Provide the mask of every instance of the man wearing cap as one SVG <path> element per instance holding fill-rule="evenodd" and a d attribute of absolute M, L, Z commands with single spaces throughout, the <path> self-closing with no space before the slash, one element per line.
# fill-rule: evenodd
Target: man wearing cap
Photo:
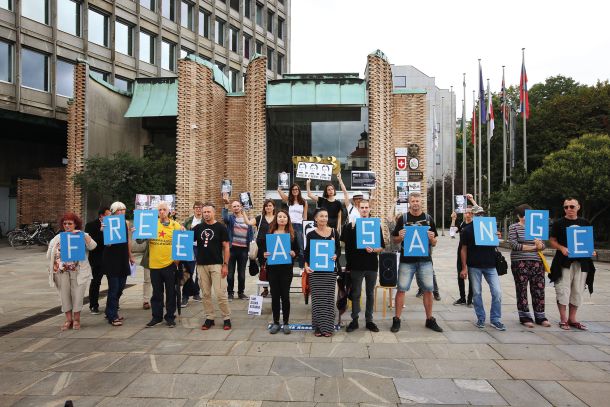
<path fill-rule="evenodd" d="M 346 208 L 348 216 L 347 223 L 354 223 L 357 218 L 361 217 L 359 211 L 359 203 L 364 197 L 362 192 L 357 192 L 352 196 L 353 206 L 350 200 L 349 194 L 343 181 L 342 182 L 341 173 L 337 173 L 337 178 L 344 197 L 344 204 Z"/>

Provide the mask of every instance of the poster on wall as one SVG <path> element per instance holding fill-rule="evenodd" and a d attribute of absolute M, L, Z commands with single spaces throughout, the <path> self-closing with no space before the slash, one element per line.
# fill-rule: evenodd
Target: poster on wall
<path fill-rule="evenodd" d="M 411 180 L 408 184 L 409 192 L 421 192 L 421 182 L 411 182 Z"/>
<path fill-rule="evenodd" d="M 376 179 L 375 172 L 371 171 L 351 171 L 351 189 L 375 189 L 376 185 Z"/>
<path fill-rule="evenodd" d="M 154 195 L 140 194 L 136 194 L 135 205 L 135 209 L 141 210 L 158 209 L 159 202 L 163 201 L 167 202 L 170 208 L 170 212 L 175 212 L 175 195 Z"/>
<path fill-rule="evenodd" d="M 396 194 L 397 198 L 397 202 L 401 203 L 405 203 L 408 202 L 408 192 L 409 194 L 408 182 L 404 181 L 396 181 L 395 184 Z"/>
<path fill-rule="evenodd" d="M 408 181 L 408 171 L 395 171 L 395 181 Z"/>
<path fill-rule="evenodd" d="M 297 167 L 296 177 L 299 178 L 310 179 L 314 179 L 326 181 L 330 181 L 332 174 L 332 165 L 328 164 L 320 163 L 298 162 Z"/>

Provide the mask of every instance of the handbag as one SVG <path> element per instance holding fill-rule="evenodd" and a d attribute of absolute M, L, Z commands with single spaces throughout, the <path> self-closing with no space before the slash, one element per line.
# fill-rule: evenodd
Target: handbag
<path fill-rule="evenodd" d="M 307 272 L 303 271 L 301 277 L 301 286 L 302 292 L 304 296 L 305 302 L 305 304 L 308 304 L 308 300 L 310 293 L 309 275 Z"/>
<path fill-rule="evenodd" d="M 260 230 L 260 228 L 263 218 L 264 215 L 261 215 L 261 218 L 258 225 L 256 234 L 251 242 L 250 242 L 248 254 L 250 260 L 255 260 L 257 259 L 258 251 L 258 246 L 256 241 Z"/>
<path fill-rule="evenodd" d="M 256 276 L 259 272 L 259 267 L 256 261 L 257 260 L 250 260 L 249 265 L 249 272 L 250 276 Z"/>
<path fill-rule="evenodd" d="M 544 269 L 546 273 L 550 273 L 551 272 L 550 267 L 547 260 L 542 251 L 537 251 L 538 255 L 540 258 L 543 265 Z"/>
<path fill-rule="evenodd" d="M 499 250 L 495 249 L 495 267 L 498 275 L 501 276 L 507 274 L 508 268 L 508 264 L 506 260 L 502 254 Z"/>
<path fill-rule="evenodd" d="M 261 281 L 268 281 L 267 272 L 267 265 L 266 261 L 260 266 L 260 270 L 259 279 Z"/>

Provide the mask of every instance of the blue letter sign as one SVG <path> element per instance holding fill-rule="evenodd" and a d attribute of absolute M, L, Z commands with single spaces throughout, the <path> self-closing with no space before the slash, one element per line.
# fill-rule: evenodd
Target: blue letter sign
<path fill-rule="evenodd" d="M 62 232 L 60 235 L 60 258 L 62 262 L 76 262 L 85 260 L 85 240 L 83 232 L 76 233 L 70 232 Z"/>
<path fill-rule="evenodd" d="M 364 249 L 368 247 L 375 249 L 381 247 L 381 239 L 380 218 L 356 218 L 356 245 L 357 249 Z"/>
<path fill-rule="evenodd" d="M 497 230 L 496 217 L 474 217 L 473 222 L 475 242 L 476 246 L 499 246 L 499 242 L 498 237 L 496 232 Z"/>
<path fill-rule="evenodd" d="M 310 249 L 310 266 L 314 271 L 331 272 L 335 270 L 335 262 L 332 258 L 335 254 L 335 244 L 334 240 L 314 239 L 310 241 L 311 245 Z"/>
<path fill-rule="evenodd" d="M 593 237 L 593 226 L 573 226 L 566 229 L 568 248 L 569 253 L 568 258 L 591 258 L 594 250 Z"/>
<path fill-rule="evenodd" d="M 532 240 L 536 239 L 544 240 L 548 240 L 549 234 L 549 210 L 525 210 L 525 240 Z"/>
<path fill-rule="evenodd" d="M 193 261 L 194 259 L 193 241 L 194 241 L 194 231 L 184 231 L 174 230 L 172 234 L 172 260 L 189 261 Z"/>
<path fill-rule="evenodd" d="M 290 242 L 290 234 L 286 233 L 278 234 L 266 234 L 266 243 L 267 251 L 270 255 L 267 259 L 267 264 L 269 265 L 292 264 L 292 258 L 290 254 L 291 247 Z"/>
<path fill-rule="evenodd" d="M 404 231 L 406 231 L 403 243 L 404 257 L 425 257 L 429 256 L 429 239 L 428 234 L 429 226 L 406 226 Z"/>
<path fill-rule="evenodd" d="M 157 238 L 158 216 L 158 210 L 134 210 L 134 224 L 135 230 L 133 236 L 134 239 L 153 239 Z"/>
<path fill-rule="evenodd" d="M 125 220 L 125 215 L 114 215 L 110 216 L 107 216 L 103 218 L 104 231 L 103 229 L 104 243 L 106 245 L 122 243 L 127 242 L 127 234 Z"/>

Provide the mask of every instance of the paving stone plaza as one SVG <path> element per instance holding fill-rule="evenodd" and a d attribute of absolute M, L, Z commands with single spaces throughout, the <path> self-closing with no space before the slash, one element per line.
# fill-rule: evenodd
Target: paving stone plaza
<path fill-rule="evenodd" d="M 190 302 L 174 330 L 161 325 L 146 330 L 144 326 L 152 314 L 142 309 L 142 268 L 138 268 L 138 278 L 128 280 L 129 287 L 121 300 L 121 313 L 125 318 L 123 327 L 111 327 L 101 315 L 90 315 L 85 305 L 81 331 L 59 332 L 64 317 L 60 313 L 0 337 L 0 406 L 63 406 L 66 400 L 72 400 L 75 406 L 304 406 L 369 406 L 430 405 L 609 406 L 610 392 L 610 263 L 597 263 L 594 296 L 587 295 L 578 318 L 590 328 L 588 332 L 560 330 L 553 287 L 546 285 L 547 315 L 553 327 L 528 329 L 519 324 L 515 302 L 514 282 L 510 273 L 502 278 L 502 314 L 508 331 L 500 332 L 489 326 L 481 330 L 472 325 L 475 318 L 472 308 L 451 305 L 458 296 L 455 266 L 457 239 L 441 237 L 433 255 L 442 301 L 434 303 L 434 314 L 444 333 L 437 333 L 425 328 L 423 307 L 412 291 L 408 293 L 401 332 L 390 333 L 392 309 L 383 318 L 380 289 L 375 318 L 382 332 L 372 333 L 362 328 L 348 334 L 343 329 L 331 338 L 316 338 L 311 331 L 269 335 L 267 325 L 271 320 L 271 300 L 266 298 L 262 316 L 247 316 L 247 301 L 232 301 L 233 330 L 225 331 L 217 326 L 208 331 L 199 330 L 204 316 L 201 303 Z M 41 247 L 19 251 L 4 246 L 0 247 L 0 326 L 4 327 L 60 305 L 56 291 L 48 286 L 45 253 Z M 305 305 L 301 294 L 292 294 L 292 322 L 310 323 L 310 305 Z M 256 293 L 255 278 L 248 276 L 246 294 Z M 490 299 L 484 282 L 484 301 L 488 310 Z M 344 314 L 343 325 L 349 322 L 349 314 Z"/>

